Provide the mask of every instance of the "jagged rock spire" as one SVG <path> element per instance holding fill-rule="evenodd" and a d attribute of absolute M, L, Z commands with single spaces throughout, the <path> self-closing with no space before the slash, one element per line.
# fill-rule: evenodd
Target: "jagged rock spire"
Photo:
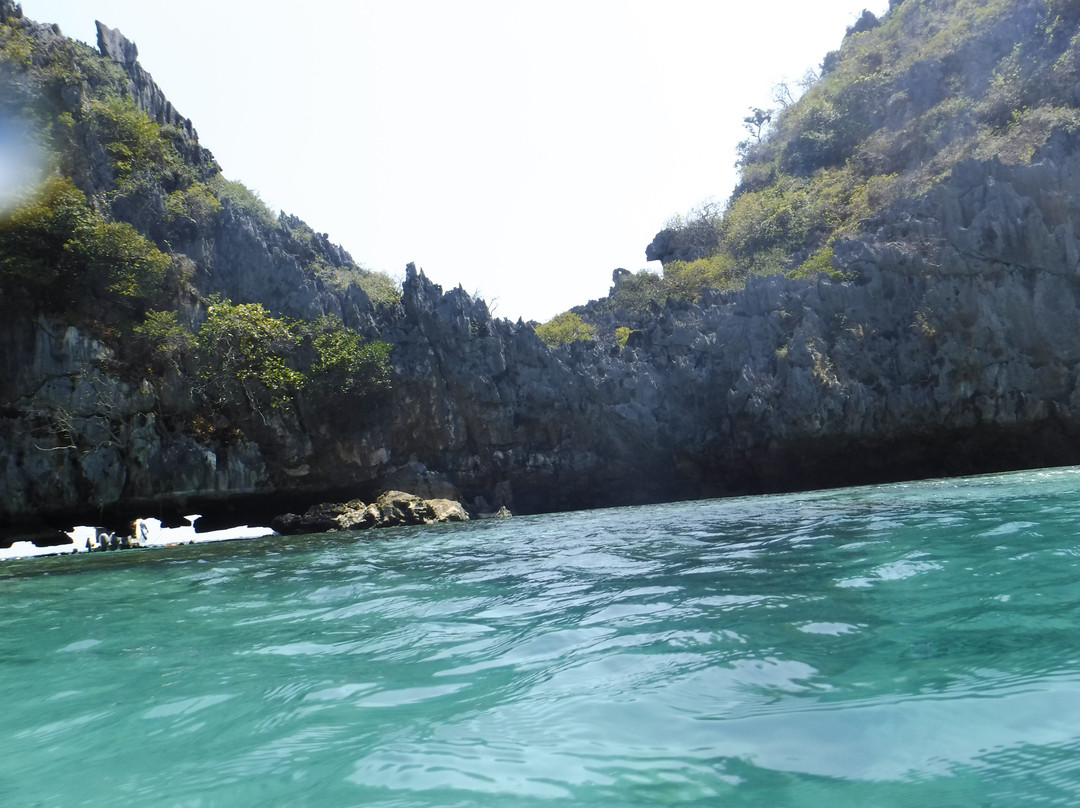
<path fill-rule="evenodd" d="M 95 21 L 97 32 L 99 50 L 105 56 L 115 61 L 125 68 L 131 68 L 138 61 L 138 49 L 135 43 L 129 40 L 117 29 L 110 28 L 99 21 Z"/>
<path fill-rule="evenodd" d="M 138 47 L 117 29 L 110 28 L 100 21 L 96 21 L 99 50 L 103 56 L 112 60 L 121 66 L 130 78 L 129 91 L 137 106 L 159 124 L 174 126 L 182 134 L 186 144 L 186 154 L 193 163 L 205 166 L 208 172 L 216 171 L 217 167 L 211 153 L 199 145 L 198 136 L 191 121 L 177 111 L 151 76 L 138 61 Z"/>

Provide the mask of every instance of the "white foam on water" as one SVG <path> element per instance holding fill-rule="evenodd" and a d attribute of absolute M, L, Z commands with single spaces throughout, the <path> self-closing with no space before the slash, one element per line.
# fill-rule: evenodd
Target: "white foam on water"
<path fill-rule="evenodd" d="M 152 548 L 256 538 L 275 534 L 271 528 L 245 525 L 219 530 L 197 533 L 194 526 L 200 515 L 194 514 L 183 517 L 189 524 L 174 528 L 163 527 L 161 521 L 155 518 L 137 519 L 133 524 L 132 547 Z M 89 552 L 98 545 L 103 537 L 106 542 L 112 538 L 113 534 L 106 533 L 93 526 L 80 525 L 67 532 L 72 542 L 55 546 L 39 547 L 31 541 L 16 541 L 8 548 L 0 548 L 0 561 Z"/>

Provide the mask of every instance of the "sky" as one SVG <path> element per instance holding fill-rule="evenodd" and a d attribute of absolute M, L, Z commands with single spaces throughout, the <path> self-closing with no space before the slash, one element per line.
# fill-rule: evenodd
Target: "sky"
<path fill-rule="evenodd" d="M 193 0 L 164 4 L 145 0 L 22 0 L 25 17 L 59 25 L 65 35 L 96 46 L 95 18 L 121 31 L 139 47 L 139 60 L 217 159 L 225 176 L 253 188 L 273 210 L 295 214 L 350 252 L 359 265 L 401 278 L 409 261 L 446 289 L 458 286 L 485 299 L 495 316 L 540 321 L 609 292 L 613 268 L 661 270 L 645 260 L 645 247 L 670 218 L 708 202 L 725 203 L 736 182 L 736 145 L 748 136 L 741 123 L 751 107 L 773 107 L 772 90 L 781 80 L 793 85 L 835 47 L 864 8 L 882 15 L 888 0 L 546 0 L 537 3 L 502 0 Z"/>

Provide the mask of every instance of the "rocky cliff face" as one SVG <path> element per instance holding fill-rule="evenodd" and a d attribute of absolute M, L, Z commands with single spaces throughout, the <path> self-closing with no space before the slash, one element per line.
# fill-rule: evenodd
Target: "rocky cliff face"
<path fill-rule="evenodd" d="M 864 227 L 863 236 L 836 244 L 834 261 L 854 280 L 756 278 L 742 291 L 709 291 L 694 304 L 672 300 L 643 315 L 593 313 L 599 340 L 549 349 L 525 323 L 492 318 L 485 304 L 457 288 L 446 292 L 410 266 L 400 304 L 375 306 L 358 287 L 334 291 L 307 271 L 287 226 L 268 232 L 241 208 L 226 208 L 211 233 L 193 230 L 183 248 L 199 266 L 198 287 L 299 317 L 335 313 L 366 336 L 392 343 L 393 388 L 381 402 L 318 421 L 302 410 L 273 414 L 253 428 L 227 436 L 203 434 L 184 418 L 185 378 L 152 385 L 78 324 L 38 315 L 0 325 L 0 521 L 19 530 L 44 522 L 55 526 L 201 511 L 209 516 L 257 521 L 320 499 L 363 497 L 393 486 L 429 496 L 458 496 L 480 509 L 534 512 L 1080 462 L 1080 265 L 1080 141 L 1059 129 L 1028 164 L 964 161 L 926 196 L 898 203 Z M 173 110 L 137 66 L 134 49 L 103 26 L 101 49 L 127 69 L 142 105 L 175 124 Z M 306 247 L 330 262 L 352 262 L 321 237 Z M 620 324 L 634 329 L 622 349 L 612 335 Z"/>
<path fill-rule="evenodd" d="M 6 466 L 0 496 L 7 517 L 182 507 L 214 510 L 214 503 L 278 493 L 316 497 L 330 490 L 374 490 L 390 480 L 436 472 L 464 497 L 527 512 L 838 484 L 1079 461 L 1080 271 L 1077 140 L 1059 132 L 1031 165 L 966 162 L 933 193 L 882 216 L 868 237 L 842 244 L 837 260 L 861 275 L 856 282 L 757 278 L 742 292 L 712 292 L 696 305 L 675 302 L 639 320 L 626 346 L 579 342 L 551 351 L 526 324 L 493 319 L 484 304 L 458 289 L 446 292 L 410 269 L 401 308 L 366 311 L 368 331 L 394 344 L 394 392 L 375 411 L 305 427 L 283 421 L 257 440 L 212 449 L 160 422 L 150 386 L 122 383 L 102 369 L 108 352 L 73 328 L 38 321 L 24 326 L 3 354 L 20 391 L 3 422 Z"/>
<path fill-rule="evenodd" d="M 461 418 L 433 414 L 423 422 L 439 428 L 424 441 L 437 447 L 456 434 L 479 449 L 430 459 L 432 464 L 480 488 L 506 479 L 518 497 L 530 491 L 532 507 L 550 507 L 571 492 L 579 505 L 839 484 L 1076 461 L 1079 345 L 1073 325 L 1080 320 L 1076 138 L 1059 130 L 1030 164 L 1006 166 L 994 161 L 964 163 L 928 196 L 899 205 L 868 227 L 868 236 L 838 245 L 837 260 L 855 281 L 753 279 L 744 292 L 710 292 L 696 304 L 672 302 L 632 323 L 635 331 L 621 351 L 610 342 L 588 347 L 579 342 L 548 354 L 518 327 L 491 322 L 453 292 L 440 302 L 414 278 L 408 286 L 414 299 L 406 314 L 438 358 L 424 375 L 448 380 L 445 395 L 428 389 L 425 400 L 450 402 Z M 617 320 L 598 322 L 600 332 L 611 334 Z"/>
<path fill-rule="evenodd" d="M 1058 130 L 1030 164 L 1006 166 L 995 161 L 963 163 L 927 196 L 896 206 L 867 227 L 867 236 L 837 245 L 836 260 L 841 269 L 859 274 L 853 282 L 791 281 L 778 277 L 752 280 L 745 292 L 709 294 L 698 306 L 670 306 L 626 346 L 631 361 L 656 378 L 676 380 L 674 400 L 687 402 L 695 392 L 700 405 L 678 407 L 692 431 L 679 433 L 693 451 L 685 464 L 706 487 L 763 488 L 825 484 L 1077 461 L 1077 345 L 1073 324 L 1079 321 L 1077 246 L 1076 137 Z"/>
<path fill-rule="evenodd" d="M 130 93 L 136 104 L 148 114 L 150 118 L 160 124 L 171 126 L 181 131 L 188 147 L 186 150 L 193 163 L 211 162 L 213 157 L 199 146 L 197 134 L 191 121 L 183 116 L 176 110 L 160 88 L 138 61 L 138 49 L 135 43 L 124 37 L 120 31 L 109 27 L 97 20 L 96 26 L 99 49 L 104 56 L 111 59 L 125 70 L 130 80 Z"/>

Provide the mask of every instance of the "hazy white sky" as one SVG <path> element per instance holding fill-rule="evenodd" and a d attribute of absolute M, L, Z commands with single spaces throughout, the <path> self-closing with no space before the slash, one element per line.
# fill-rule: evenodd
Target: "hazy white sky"
<path fill-rule="evenodd" d="M 497 316 L 542 320 L 607 292 L 614 267 L 645 268 L 644 248 L 668 219 L 708 199 L 724 202 L 735 184 L 735 145 L 746 136 L 741 121 L 751 106 L 772 106 L 771 88 L 781 80 L 795 81 L 836 47 L 864 7 L 883 14 L 888 0 L 548 0 L 536 4 L 503 0 L 289 0 L 186 0 L 181 4 L 136 0 L 22 0 L 27 18 L 58 24 L 66 35 L 96 46 L 95 18 L 121 31 L 139 46 L 140 61 L 222 164 L 223 174 L 254 188 L 273 209 L 294 213 L 345 247 L 361 265 L 400 277 L 411 260 L 438 283 L 481 293 Z"/>

